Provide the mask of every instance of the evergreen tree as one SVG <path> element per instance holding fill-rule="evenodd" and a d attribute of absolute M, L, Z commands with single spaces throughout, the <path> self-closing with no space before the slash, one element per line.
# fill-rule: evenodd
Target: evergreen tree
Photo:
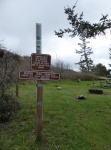
<path fill-rule="evenodd" d="M 80 70 L 83 72 L 88 72 L 92 70 L 93 66 L 93 62 L 91 58 L 89 56 L 93 53 L 92 48 L 88 47 L 87 48 L 87 43 L 89 43 L 88 40 L 87 42 L 85 37 L 81 37 L 80 39 L 82 42 L 83 43 L 78 43 L 78 45 L 82 48 L 80 50 L 76 50 L 76 53 L 81 54 L 80 62 L 76 63 L 77 64 L 80 66 Z"/>
<path fill-rule="evenodd" d="M 94 68 L 94 71 L 96 75 L 101 76 L 107 76 L 108 73 L 107 68 L 102 64 L 101 63 L 97 64 Z"/>
<path fill-rule="evenodd" d="M 64 29 L 60 29 L 57 33 L 57 31 L 55 31 L 55 35 L 56 35 L 61 38 L 63 37 L 65 33 L 68 33 L 71 38 L 72 36 L 72 38 L 76 36 L 79 36 L 81 39 L 82 37 L 89 38 L 96 38 L 97 35 L 106 35 L 106 30 L 109 29 L 111 30 L 111 19 L 108 19 L 108 14 L 104 15 L 99 19 L 98 23 L 90 23 L 89 21 L 85 21 L 83 17 L 83 11 L 79 16 L 78 13 L 75 13 L 76 3 L 77 5 L 78 0 L 77 0 L 74 6 L 71 9 L 69 6 L 66 8 L 64 8 L 64 11 L 67 16 L 68 16 L 67 19 L 68 20 L 71 27 L 69 28 Z M 81 68 L 85 69 L 83 70 L 88 70 L 88 66 L 87 65 L 85 66 L 82 60 L 82 56 L 81 55 L 81 60 L 79 64 Z M 92 60 L 90 58 L 89 60 L 89 64 L 92 64 Z M 86 58 L 86 59 L 88 58 L 84 55 Z M 111 64 L 110 65 L 111 67 Z"/>
<path fill-rule="evenodd" d="M 109 57 L 111 60 L 111 48 L 109 48 L 109 53 L 110 57 Z M 108 65 L 111 67 L 111 64 Z"/>
<path fill-rule="evenodd" d="M 89 21 L 85 21 L 83 17 L 83 11 L 78 17 L 78 12 L 76 15 L 75 10 L 76 6 L 77 2 L 76 3 L 71 9 L 70 7 L 64 8 L 65 15 L 66 13 L 68 17 L 67 20 L 68 20 L 70 25 L 71 25 L 71 28 L 64 29 L 60 29 L 59 32 L 55 31 L 55 35 L 57 35 L 57 36 L 62 38 L 65 33 L 69 33 L 70 35 L 68 36 L 73 37 L 78 36 L 80 37 L 85 36 L 83 37 L 89 38 L 94 37 L 94 38 L 98 35 L 104 35 L 107 33 L 105 32 L 107 29 L 111 29 L 111 19 L 108 19 L 108 14 L 106 15 L 102 15 L 102 17 L 100 18 L 98 23 L 90 23 Z"/>

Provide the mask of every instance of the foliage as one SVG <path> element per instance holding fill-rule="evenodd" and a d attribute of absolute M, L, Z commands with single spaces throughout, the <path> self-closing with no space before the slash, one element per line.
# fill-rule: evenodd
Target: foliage
<path fill-rule="evenodd" d="M 36 97 L 35 82 L 23 82 L 20 86 L 20 94 L 19 101 L 23 103 L 24 107 L 21 109 L 12 122 L 5 124 L 1 124 L 1 128 L 0 133 L 1 139 L 0 144 L 1 150 L 58 150 L 90 150 L 106 150 L 111 149 L 111 108 L 111 91 L 110 87 L 104 89 L 100 87 L 100 82 L 96 80 L 94 85 L 94 81 L 84 81 L 78 82 L 70 80 L 61 80 L 57 82 L 51 81 L 47 82 L 43 87 L 44 91 L 43 98 L 43 114 L 42 127 L 43 125 L 42 132 L 42 138 L 41 142 L 35 143 L 36 113 Z M 97 95 L 95 94 L 91 94 L 87 91 L 90 89 L 101 89 L 108 94 Z M 81 94 L 86 97 L 86 100 L 78 100 L 76 97 Z M 62 90 L 56 90 L 56 84 L 62 87 Z"/>
<path fill-rule="evenodd" d="M 55 31 L 55 35 L 57 35 L 57 36 L 62 38 L 65 33 L 70 33 L 70 37 L 75 37 L 76 35 L 80 37 L 84 37 L 83 36 L 87 38 L 96 37 L 98 35 L 103 35 L 107 34 L 105 32 L 106 29 L 111 29 L 111 20 L 107 18 L 109 16 L 107 15 L 102 15 L 102 16 L 99 21 L 98 23 L 93 23 L 92 25 L 89 21 L 85 21 L 83 17 L 83 11 L 78 17 L 78 13 L 75 13 L 76 3 L 71 9 L 70 7 L 64 8 L 65 15 L 66 14 L 68 16 L 67 21 L 68 19 L 70 26 L 71 24 L 71 29 L 69 28 L 62 30 L 61 28 L 59 32 Z"/>
<path fill-rule="evenodd" d="M 6 50 L 7 49 L 3 47 L 1 43 L 0 45 L 0 122 L 9 121 L 14 112 L 18 109 L 18 104 L 17 102 L 11 93 L 7 94 L 7 90 L 9 90 L 11 86 L 12 83 L 16 83 L 17 86 L 18 74 L 18 70 L 20 63 L 20 56 L 16 54 Z"/>
<path fill-rule="evenodd" d="M 108 19 L 108 14 L 106 15 L 102 15 L 102 17 L 100 18 L 98 23 L 90 23 L 89 21 L 85 21 L 83 17 L 84 17 L 83 12 L 79 15 L 77 14 L 79 13 L 75 13 L 76 3 L 77 5 L 78 0 L 77 0 L 74 6 L 71 9 L 69 6 L 66 8 L 64 8 L 64 11 L 67 16 L 68 16 L 67 19 L 71 27 L 72 28 L 61 29 L 57 32 L 58 31 L 55 31 L 55 35 L 57 35 L 57 36 L 62 38 L 64 35 L 64 34 L 68 33 L 71 38 L 72 36 L 72 38 L 76 36 L 82 37 L 89 38 L 93 37 L 94 38 L 98 35 L 104 35 L 106 34 L 106 30 L 109 29 L 111 30 L 111 19 Z M 81 63 L 79 63 L 80 67 L 81 67 L 85 69 L 86 69 L 86 67 L 84 68 L 84 65 Z M 91 59 L 89 60 L 92 65 L 92 60 Z M 80 62 L 84 61 L 85 60 L 81 60 Z"/>
<path fill-rule="evenodd" d="M 18 68 L 20 64 L 20 56 L 16 54 L 12 53 L 11 52 L 4 49 L 0 49 L 0 90 L 2 97 L 4 94 L 6 89 L 9 88 L 11 83 L 16 82 L 16 81 L 18 78 Z"/>
<path fill-rule="evenodd" d="M 110 57 L 109 57 L 111 60 L 111 48 L 109 48 L 109 53 Z M 111 67 L 111 64 L 108 65 Z"/>
<path fill-rule="evenodd" d="M 76 80 L 80 79 L 82 81 L 89 81 L 98 79 L 98 78 L 95 74 L 89 73 L 73 72 L 66 72 L 68 73 L 64 72 L 62 73 L 61 74 L 61 79 L 74 80 L 78 81 Z"/>
<path fill-rule="evenodd" d="M 85 73 L 81 72 L 77 72 L 71 69 L 70 70 L 70 65 L 68 64 L 66 64 L 62 61 L 58 60 L 56 61 L 52 64 L 51 69 L 52 72 L 56 72 L 60 73 L 61 79 L 65 79 L 78 80 L 78 79 L 86 81 L 84 80 L 93 80 L 97 79 L 97 76 L 90 72 L 87 73 L 83 72 Z M 88 51 L 87 54 L 88 56 Z"/>
<path fill-rule="evenodd" d="M 93 53 L 93 52 L 91 48 L 89 47 L 87 47 L 87 43 L 89 43 L 88 40 L 87 42 L 85 37 L 82 37 L 79 39 L 83 42 L 82 43 L 78 43 L 78 45 L 82 48 L 80 50 L 76 50 L 76 53 L 81 54 L 80 62 L 76 63 L 77 64 L 80 66 L 80 71 L 83 72 L 87 72 L 91 71 L 93 66 L 93 62 L 91 58 L 88 57 Z"/>
<path fill-rule="evenodd" d="M 30 59 L 32 59 L 28 56 L 21 56 L 20 71 L 21 70 L 25 70 L 23 71 L 27 70 L 30 70 Z"/>
<path fill-rule="evenodd" d="M 106 68 L 103 64 L 100 63 L 96 65 L 93 70 L 94 71 L 96 75 L 101 76 L 107 76 L 108 72 Z"/>
<path fill-rule="evenodd" d="M 0 96 L 0 123 L 3 122 L 11 121 L 10 120 L 11 118 L 14 113 L 17 112 L 17 111 L 20 107 L 19 103 L 16 101 L 15 97 L 11 94 L 5 94 L 2 96 Z"/>
<path fill-rule="evenodd" d="M 65 64 L 62 60 L 58 59 L 56 61 L 52 62 L 51 69 L 51 71 L 55 72 L 62 73 L 65 71 L 69 72 L 67 71 L 72 72 L 74 71 L 72 70 L 71 69 L 70 64 L 66 63 Z"/>

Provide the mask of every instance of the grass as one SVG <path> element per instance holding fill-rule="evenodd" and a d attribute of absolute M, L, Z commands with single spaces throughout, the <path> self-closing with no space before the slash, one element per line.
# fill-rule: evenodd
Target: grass
<path fill-rule="evenodd" d="M 19 102 L 22 103 L 22 108 L 16 115 L 12 121 L 7 123 L 1 124 L 1 129 L 0 133 L 1 137 L 0 146 L 0 150 L 69 150 L 111 150 L 111 118 L 110 120 L 111 114 L 111 88 L 107 87 L 108 88 L 101 88 L 99 81 L 95 81 L 95 84 L 93 84 L 93 81 L 83 81 L 79 82 L 68 80 L 61 80 L 57 83 L 49 81 L 43 87 L 43 119 L 42 123 L 43 127 L 42 134 L 42 140 L 36 143 L 35 140 L 36 116 L 36 87 L 34 82 L 22 82 L 20 85 L 20 95 L 18 99 Z M 87 91 L 94 88 L 95 89 L 101 89 L 107 94 L 96 95 L 98 94 L 91 94 Z M 81 94 L 85 96 L 87 100 L 78 100 L 76 97 Z M 56 90 L 56 85 L 59 84 L 62 88 L 62 90 Z"/>

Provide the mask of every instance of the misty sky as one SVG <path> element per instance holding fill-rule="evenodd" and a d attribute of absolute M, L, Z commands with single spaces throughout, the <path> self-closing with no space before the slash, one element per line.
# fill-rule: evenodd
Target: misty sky
<path fill-rule="evenodd" d="M 7 49 L 18 53 L 21 55 L 26 55 L 30 56 L 31 54 L 36 52 L 36 23 L 42 23 L 42 54 L 50 54 L 52 57 L 52 61 L 60 60 L 65 62 L 69 64 L 74 69 L 76 68 L 75 63 L 79 62 L 80 55 L 75 53 L 75 49 L 81 49 L 78 45 L 80 41 L 78 37 L 72 38 L 65 34 L 63 38 L 59 38 L 54 34 L 54 30 L 59 31 L 59 29 L 70 28 L 70 26 L 67 20 L 67 16 L 64 12 L 64 7 L 71 7 L 75 5 L 76 0 L 54 0 L 56 1 L 50 0 L 0 0 L 0 40 L 4 40 L 2 42 Z M 99 0 L 78 0 L 78 2 L 75 10 L 79 15 L 83 11 L 84 15 L 84 19 L 89 21 L 92 23 L 98 22 L 103 13 L 104 15 L 108 14 L 110 20 L 111 18 L 111 0 L 107 0 L 103 1 Z M 111 63 L 109 58 L 109 54 L 108 50 L 111 44 L 111 36 L 109 30 L 106 37 L 98 37 L 94 39 L 87 40 L 91 42 L 87 45 L 91 47 L 94 53 L 91 57 L 94 61 L 94 64 L 101 63 L 109 68 L 108 64 Z"/>

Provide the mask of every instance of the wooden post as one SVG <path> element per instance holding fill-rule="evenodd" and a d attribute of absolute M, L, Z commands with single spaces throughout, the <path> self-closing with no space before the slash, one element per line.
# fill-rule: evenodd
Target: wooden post
<path fill-rule="evenodd" d="M 42 100 L 43 86 L 42 81 L 39 81 L 38 79 L 37 84 L 37 120 L 36 133 L 36 140 L 39 141 L 41 140 L 42 134 Z"/>

